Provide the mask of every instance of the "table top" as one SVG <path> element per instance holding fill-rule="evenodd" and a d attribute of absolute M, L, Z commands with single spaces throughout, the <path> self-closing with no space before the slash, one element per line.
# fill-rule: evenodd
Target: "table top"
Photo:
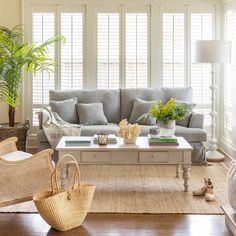
<path fill-rule="evenodd" d="M 112 144 L 102 145 L 94 144 L 93 141 L 94 137 L 78 136 L 63 136 L 58 144 L 56 148 L 57 151 L 76 150 L 87 151 L 117 151 L 122 150 L 126 151 L 130 150 L 143 151 L 190 151 L 193 149 L 189 143 L 182 137 L 176 137 L 178 140 L 179 145 L 177 146 L 150 146 L 148 140 L 150 139 L 146 136 L 147 137 L 138 137 L 135 144 L 124 144 L 123 139 L 118 137 L 117 138 L 117 142 L 116 144 Z M 86 140 L 90 139 L 92 144 L 88 145 L 68 146 L 65 145 L 65 141 L 68 140 L 80 140 L 82 139 Z"/>

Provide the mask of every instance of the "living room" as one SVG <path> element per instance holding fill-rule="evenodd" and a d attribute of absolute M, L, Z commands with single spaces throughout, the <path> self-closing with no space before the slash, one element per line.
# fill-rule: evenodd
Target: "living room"
<path fill-rule="evenodd" d="M 44 0 L 1 0 L 0 17 L 0 135 L 0 235 L 206 235 L 236 235 L 236 182 L 235 173 L 236 141 L 236 100 L 234 79 L 236 72 L 235 48 L 236 34 L 236 0 Z"/>

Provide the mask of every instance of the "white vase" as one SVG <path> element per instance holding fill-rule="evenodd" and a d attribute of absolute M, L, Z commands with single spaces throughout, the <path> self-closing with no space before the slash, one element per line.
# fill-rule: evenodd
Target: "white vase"
<path fill-rule="evenodd" d="M 157 125 L 160 130 L 160 131 L 159 135 L 165 137 L 173 137 L 175 133 L 175 120 L 157 120 Z"/>
<path fill-rule="evenodd" d="M 232 161 L 228 172 L 228 181 L 227 185 L 228 199 L 231 206 L 234 210 L 236 213 L 236 161 Z"/>

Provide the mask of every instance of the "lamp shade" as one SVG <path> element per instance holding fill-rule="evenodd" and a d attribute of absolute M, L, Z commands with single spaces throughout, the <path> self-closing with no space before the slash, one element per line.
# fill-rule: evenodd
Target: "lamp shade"
<path fill-rule="evenodd" d="M 230 63 L 231 61 L 231 43 L 230 41 L 222 40 L 199 40 L 201 41 L 196 41 L 196 62 L 207 63 Z"/>

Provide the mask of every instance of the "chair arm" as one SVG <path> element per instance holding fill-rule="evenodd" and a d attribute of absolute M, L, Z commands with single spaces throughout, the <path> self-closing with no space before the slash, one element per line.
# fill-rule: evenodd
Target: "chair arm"
<path fill-rule="evenodd" d="M 16 137 L 12 137 L 10 138 L 9 138 L 1 142 L 0 143 L 0 155 L 3 155 L 17 150 L 16 143 L 18 140 L 18 138 Z"/>
<path fill-rule="evenodd" d="M 190 128 L 198 128 L 203 129 L 204 125 L 204 115 L 199 113 L 192 113 L 190 118 L 189 127 Z"/>
<path fill-rule="evenodd" d="M 43 129 L 43 121 L 51 119 L 51 118 L 49 114 L 46 110 L 43 109 L 38 112 L 39 127 L 40 130 Z"/>
<path fill-rule="evenodd" d="M 51 156 L 55 153 L 54 152 L 53 149 L 46 149 L 42 151 L 41 151 L 38 153 L 37 153 L 31 157 L 36 159 L 39 158 L 46 158 L 48 160 L 48 164 L 52 172 L 54 169 L 54 168 Z"/>

